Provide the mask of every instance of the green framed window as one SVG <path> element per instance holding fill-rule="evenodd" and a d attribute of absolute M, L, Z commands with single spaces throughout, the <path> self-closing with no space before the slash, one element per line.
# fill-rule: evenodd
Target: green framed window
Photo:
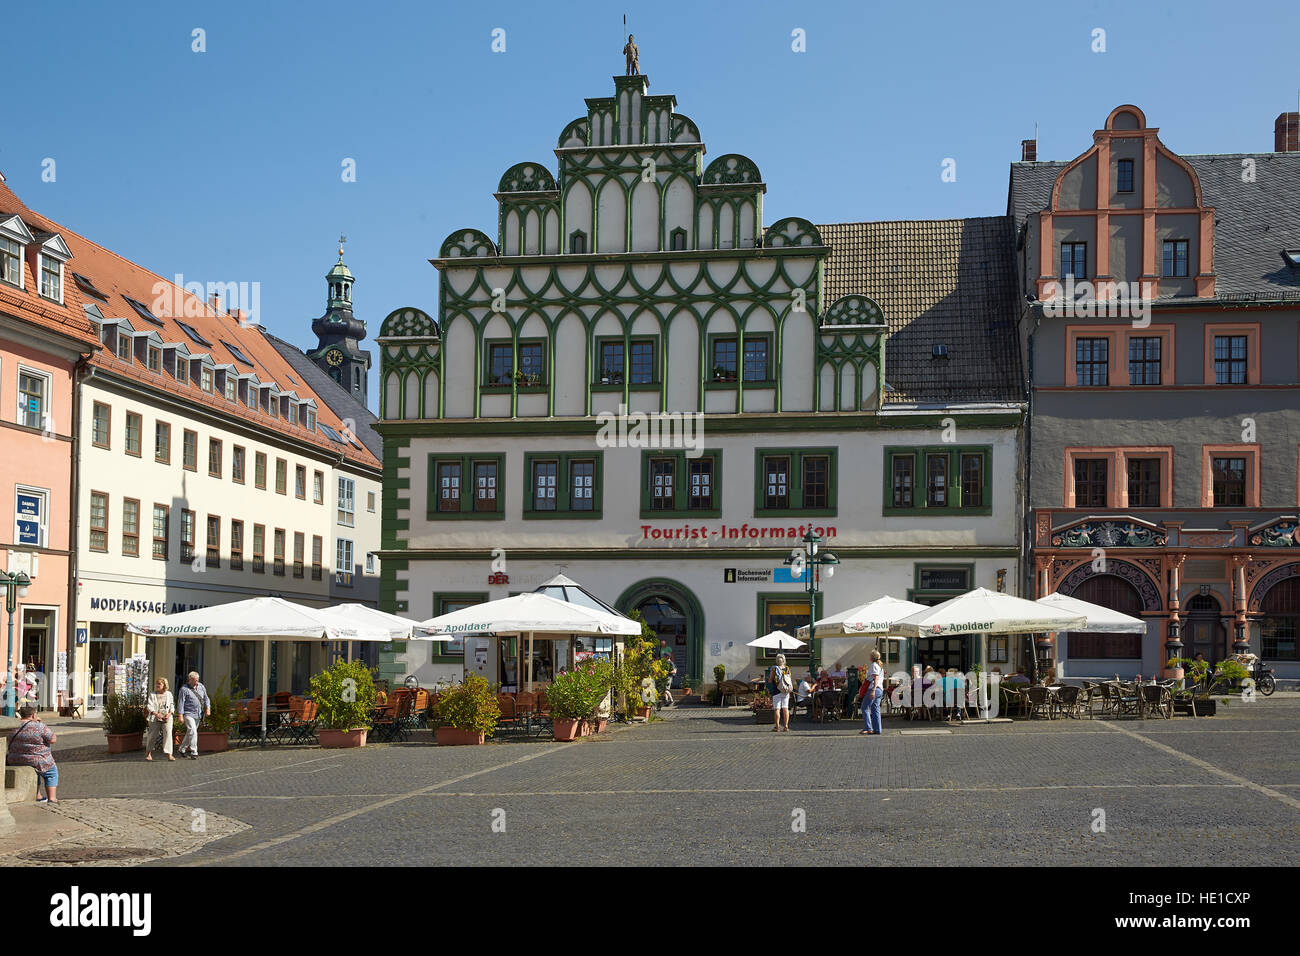
<path fill-rule="evenodd" d="M 428 479 L 427 518 L 432 519 L 504 519 L 504 474 L 505 454 L 430 455 L 428 459 Z"/>
<path fill-rule="evenodd" d="M 687 450 L 642 450 L 640 517 L 719 517 L 721 513 L 721 475 L 722 453 L 720 449 L 707 449 L 694 458 L 688 456 Z"/>
<path fill-rule="evenodd" d="M 744 387 L 770 387 L 775 384 L 774 363 L 774 337 L 772 333 L 724 333 L 708 335 L 708 363 L 705 377 L 707 386 L 728 386 L 740 381 Z"/>
<path fill-rule="evenodd" d="M 483 383 L 485 388 L 500 389 L 517 385 L 520 389 L 545 388 L 547 384 L 546 365 L 546 341 L 542 339 L 521 339 L 516 350 L 515 343 L 507 339 L 497 340 L 487 340 L 484 344 L 484 361 Z"/>
<path fill-rule="evenodd" d="M 800 589 L 781 592 L 760 592 L 757 596 L 757 611 L 756 626 L 764 629 L 759 632 L 765 634 L 778 629 L 792 635 L 801 627 L 809 624 L 809 602 L 807 592 Z M 757 662 L 765 667 L 774 664 L 777 653 L 784 653 L 796 684 L 806 669 L 809 653 L 806 645 L 802 648 L 780 651 L 768 648 L 757 648 Z M 823 592 L 816 593 L 816 614 L 818 618 L 823 616 Z M 802 671 L 795 662 L 801 662 L 805 665 Z"/>
<path fill-rule="evenodd" d="M 626 340 L 622 337 L 603 337 L 597 337 L 596 361 L 593 386 L 616 388 L 626 383 L 633 387 L 658 388 L 658 353 L 659 345 L 657 337 L 635 337 Z"/>
<path fill-rule="evenodd" d="M 991 446 L 964 446 L 943 445 L 922 447 L 889 446 L 884 449 L 883 515 L 960 513 L 967 514 L 991 514 Z"/>
<path fill-rule="evenodd" d="M 525 501 L 523 518 L 527 519 L 557 517 L 570 518 L 601 518 L 602 500 L 603 452 L 583 451 L 579 452 L 529 453 L 524 456 Z"/>
<path fill-rule="evenodd" d="M 488 592 L 435 592 L 432 597 L 433 616 L 439 616 L 487 602 L 489 598 Z M 433 653 L 433 660 L 437 662 L 460 662 L 464 660 L 465 636 L 461 635 L 445 642 L 439 642 Z M 474 639 L 475 635 L 470 635 L 469 639 Z"/>
<path fill-rule="evenodd" d="M 837 448 L 760 448 L 755 450 L 755 482 L 754 511 L 756 516 L 805 515 L 833 516 L 837 514 Z"/>

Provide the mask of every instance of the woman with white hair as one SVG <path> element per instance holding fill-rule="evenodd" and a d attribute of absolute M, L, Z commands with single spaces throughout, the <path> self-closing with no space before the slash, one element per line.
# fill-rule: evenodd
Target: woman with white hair
<path fill-rule="evenodd" d="M 154 694 L 149 695 L 147 703 L 148 723 L 146 742 L 146 761 L 153 761 L 153 751 L 160 746 L 169 761 L 174 761 L 173 750 L 173 717 L 175 709 L 173 696 L 170 691 L 167 679 L 160 676 L 155 682 Z"/>
<path fill-rule="evenodd" d="M 793 684 L 789 669 L 786 665 L 786 658 L 784 654 L 778 654 L 774 665 L 769 670 L 768 680 L 774 711 L 774 723 L 773 732 L 789 731 L 790 708 L 790 700 Z M 782 719 L 784 712 L 784 726 Z"/>

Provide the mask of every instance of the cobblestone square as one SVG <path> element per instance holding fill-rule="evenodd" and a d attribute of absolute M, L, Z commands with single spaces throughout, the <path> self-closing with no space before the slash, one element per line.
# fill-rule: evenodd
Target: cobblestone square
<path fill-rule="evenodd" d="M 340 752 L 300 746 L 238 750 L 190 761 L 144 763 L 139 754 L 108 757 L 90 727 L 65 734 L 60 809 L 26 808 L 27 814 L 68 815 L 96 827 L 91 845 L 137 845 L 152 832 L 158 842 L 157 865 L 346 865 L 609 864 L 635 857 L 651 864 L 775 865 L 815 858 L 829 864 L 1296 865 L 1300 832 L 1300 700 L 1286 696 L 1252 704 L 1235 703 L 1213 719 L 1017 721 L 1011 724 L 919 725 L 888 718 L 883 738 L 859 738 L 857 722 L 819 725 L 796 719 L 790 734 L 774 735 L 742 709 L 692 708 L 665 712 L 665 719 L 566 744 L 538 740 L 446 749 L 415 741 Z M 220 829 L 200 840 L 187 831 L 159 837 L 168 818 L 184 822 L 202 816 Z M 0 842 L 0 863 L 19 861 Z"/>

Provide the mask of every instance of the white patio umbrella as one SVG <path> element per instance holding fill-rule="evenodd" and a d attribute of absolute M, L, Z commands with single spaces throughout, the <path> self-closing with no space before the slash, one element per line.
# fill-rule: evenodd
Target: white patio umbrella
<path fill-rule="evenodd" d="M 126 625 L 130 631 L 150 637 L 177 636 L 234 640 L 263 640 L 261 736 L 266 739 L 266 702 L 268 690 L 270 642 L 280 640 L 391 641 L 390 631 L 357 624 L 326 610 L 311 608 L 273 597 L 260 597 L 178 613 Z"/>
<path fill-rule="evenodd" d="M 449 641 L 449 637 L 435 635 L 427 628 L 415 621 L 365 605 L 357 603 L 345 603 L 325 609 L 328 613 L 349 621 L 357 626 L 378 629 L 386 629 L 390 635 L 389 640 L 399 640 L 418 639 L 440 641 Z M 351 650 L 349 645 L 349 660 Z"/>
<path fill-rule="evenodd" d="M 794 649 L 805 646 L 805 642 L 799 640 L 780 630 L 775 630 L 748 643 L 747 646 L 766 648 L 785 649 Z"/>
<path fill-rule="evenodd" d="M 898 621 L 896 625 L 898 632 L 909 637 L 952 636 L 980 635 L 981 641 L 980 662 L 987 661 L 987 634 L 1011 634 L 1081 629 L 1088 621 L 1085 615 L 1058 609 L 1020 598 L 982 588 L 978 588 Z M 985 713 L 987 705 L 983 700 L 984 682 L 980 681 L 980 711 Z"/>
<path fill-rule="evenodd" d="M 532 690 L 532 642 L 536 634 L 573 635 L 632 635 L 641 633 L 641 624 L 630 619 L 535 592 L 531 592 L 476 605 L 426 620 L 421 624 L 435 635 L 448 637 L 476 633 L 511 634 L 528 638 L 528 691 Z"/>
<path fill-rule="evenodd" d="M 1082 627 L 1075 627 L 1069 629 L 1086 633 L 1146 633 L 1147 625 L 1145 621 L 1099 605 L 1055 592 L 1039 599 L 1035 603 L 1064 612 L 1084 615 L 1087 623 Z"/>
<path fill-rule="evenodd" d="M 852 637 L 902 637 L 894 633 L 896 622 L 925 609 L 925 605 L 899 599 L 887 595 L 870 602 L 854 607 L 814 622 L 814 637 L 821 638 Z M 809 625 L 803 625 L 795 632 L 799 638 L 808 638 Z"/>

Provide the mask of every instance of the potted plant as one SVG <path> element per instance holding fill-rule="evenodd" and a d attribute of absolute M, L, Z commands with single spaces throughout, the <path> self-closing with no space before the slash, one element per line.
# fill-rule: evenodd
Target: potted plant
<path fill-rule="evenodd" d="M 311 677 L 310 685 L 321 726 L 318 734 L 321 746 L 325 748 L 341 748 L 360 747 L 365 745 L 376 694 L 372 672 L 362 661 L 346 661 L 339 658 L 329 669 Z"/>
<path fill-rule="evenodd" d="M 103 712 L 103 726 L 107 741 L 109 753 L 124 753 L 144 749 L 143 736 L 147 727 L 144 696 L 139 694 L 111 694 L 105 698 Z"/>
<path fill-rule="evenodd" d="M 435 736 L 439 745 L 468 745 L 483 744 L 486 738 L 492 736 L 500 716 L 500 709 L 493 691 L 487 680 L 471 673 L 462 684 L 454 686 L 442 693 L 433 709 L 433 718 L 436 723 Z M 554 715 L 554 704 L 548 689 L 547 698 Z"/>
<path fill-rule="evenodd" d="M 715 677 L 714 698 L 714 703 L 720 703 L 721 699 L 721 686 L 726 677 L 726 665 L 718 664 L 713 667 L 713 673 Z"/>
<path fill-rule="evenodd" d="M 757 724 L 774 724 L 775 714 L 772 698 L 764 693 L 755 696 L 750 706 Z"/>
<path fill-rule="evenodd" d="M 1207 661 L 1183 658 L 1172 658 L 1166 663 L 1169 668 L 1182 667 L 1192 682 L 1191 687 L 1175 688 L 1172 693 L 1175 712 L 1188 713 L 1192 716 L 1216 716 L 1219 701 L 1210 696 L 1212 688 L 1222 682 L 1239 681 L 1249 676 L 1249 672 L 1237 661 L 1230 659 L 1220 661 L 1212 675 Z M 1227 707 L 1227 700 L 1222 703 Z"/>
<path fill-rule="evenodd" d="M 614 681 L 614 669 L 610 661 L 591 659 L 580 663 L 570 672 L 558 675 L 547 692 L 547 700 L 551 711 L 554 740 L 570 741 L 580 735 L 603 732 L 606 721 L 600 714 Z"/>
<path fill-rule="evenodd" d="M 215 693 L 209 695 L 211 713 L 201 720 L 198 729 L 198 749 L 200 753 L 226 751 L 229 746 L 229 736 L 234 723 L 233 700 L 240 696 L 240 690 L 232 684 L 229 691 L 224 689 L 228 683 L 224 680 Z"/>

